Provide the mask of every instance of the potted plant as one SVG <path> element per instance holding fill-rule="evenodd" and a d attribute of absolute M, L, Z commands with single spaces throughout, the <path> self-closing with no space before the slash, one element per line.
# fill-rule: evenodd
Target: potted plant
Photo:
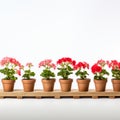
<path fill-rule="evenodd" d="M 77 79 L 77 82 L 79 91 L 88 91 L 90 80 L 90 79 L 86 77 L 89 75 L 87 70 L 89 69 L 89 64 L 86 62 L 79 62 L 74 66 L 74 70 L 76 70 L 75 75 L 80 77 Z"/>
<path fill-rule="evenodd" d="M 99 60 L 98 59 L 97 63 L 94 64 L 91 68 L 92 72 L 94 75 L 94 79 L 95 87 L 96 91 L 101 92 L 101 91 L 105 91 L 107 81 L 107 77 L 109 74 L 110 73 L 106 70 L 106 66 L 108 66 L 108 61 L 102 60 L 103 59 Z"/>
<path fill-rule="evenodd" d="M 110 64 L 109 62 L 109 66 L 111 69 L 112 77 L 114 77 L 110 80 L 112 80 L 113 90 L 116 91 L 120 91 L 120 62 L 119 62 L 116 60 L 111 60 Z"/>
<path fill-rule="evenodd" d="M 3 67 L 0 69 L 0 71 L 4 76 L 4 78 L 2 78 L 3 89 L 6 93 L 7 92 L 13 91 L 14 87 L 15 79 L 16 81 L 18 77 L 15 75 L 21 75 L 21 73 L 20 69 L 21 65 L 19 61 L 18 62 L 15 58 L 9 57 L 5 57 L 0 61 L 0 65 Z"/>
<path fill-rule="evenodd" d="M 43 69 L 41 73 L 40 72 L 40 76 L 44 77 L 42 79 L 43 90 L 46 91 L 53 91 L 54 89 L 54 84 L 56 79 L 53 77 L 55 77 L 55 73 L 50 69 L 54 69 L 55 71 L 56 65 L 54 63 L 53 64 L 51 59 L 46 59 L 42 61 L 39 63 L 39 68 L 43 67 Z"/>
<path fill-rule="evenodd" d="M 22 81 L 23 87 L 25 92 L 30 92 L 34 91 L 34 85 L 36 81 L 37 80 L 33 78 L 31 78 L 35 76 L 35 71 L 34 73 L 31 69 L 33 66 L 33 64 L 29 62 L 30 63 L 25 64 L 27 65 L 25 66 L 22 65 L 21 69 L 22 69 L 24 73 L 23 72 L 22 79 L 23 77 Z"/>
<path fill-rule="evenodd" d="M 57 75 L 62 77 L 59 79 L 59 80 L 61 88 L 61 91 L 68 92 L 66 91 L 71 91 L 71 86 L 73 81 L 74 80 L 68 77 L 72 74 L 73 74 L 73 70 L 75 69 L 73 69 L 76 62 L 74 61 L 76 60 L 72 60 L 72 59 L 68 57 L 64 57 L 60 59 L 58 59 L 57 64 L 58 68 L 57 66 L 58 71 Z"/>

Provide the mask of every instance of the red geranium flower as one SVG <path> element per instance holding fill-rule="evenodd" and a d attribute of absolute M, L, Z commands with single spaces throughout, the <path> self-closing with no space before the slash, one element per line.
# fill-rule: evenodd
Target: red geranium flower
<path fill-rule="evenodd" d="M 91 68 L 91 70 L 94 75 L 94 79 L 99 80 L 106 80 L 107 78 L 106 79 L 105 75 L 109 75 L 108 71 L 105 69 L 105 66 L 109 66 L 108 65 L 109 62 L 101 59 L 102 60 L 98 60 Z"/>
<path fill-rule="evenodd" d="M 93 74 L 98 73 L 96 72 L 101 72 L 102 71 L 102 67 L 100 66 L 97 65 L 99 64 L 94 64 L 91 68 Z"/>
<path fill-rule="evenodd" d="M 77 70 L 75 74 L 77 74 L 75 75 L 80 77 L 80 79 L 86 79 L 87 77 L 87 75 L 89 75 L 87 71 L 89 68 L 89 64 L 86 62 L 79 62 L 74 66 L 74 70 Z"/>
<path fill-rule="evenodd" d="M 76 61 L 75 60 L 71 60 L 73 59 L 68 57 L 64 57 L 60 59 L 57 61 L 58 68 L 56 68 L 60 71 L 57 73 L 57 75 L 62 77 L 62 79 L 69 79 L 69 75 L 73 73 L 72 71 L 74 70 L 74 66 L 76 63 Z"/>

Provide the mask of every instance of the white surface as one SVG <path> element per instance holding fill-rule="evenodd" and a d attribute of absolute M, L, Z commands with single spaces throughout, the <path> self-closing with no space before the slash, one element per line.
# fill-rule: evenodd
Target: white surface
<path fill-rule="evenodd" d="M 42 60 L 46 58 L 51 58 L 55 62 L 62 57 L 71 57 L 77 61 L 85 61 L 90 63 L 90 66 L 99 59 L 103 59 L 108 60 L 115 59 L 120 60 L 120 56 L 119 53 L 120 49 L 119 45 L 120 35 L 120 1 L 118 0 L 58 0 L 0 0 L 0 40 L 1 44 L 0 49 L 1 53 L 0 54 L 0 60 L 5 56 L 9 56 L 14 57 L 20 61 L 23 65 L 27 62 L 33 62 L 34 66 L 34 69 L 36 73 L 36 80 L 37 78 L 36 88 L 41 88 L 42 86 L 40 82 L 41 78 L 39 75 L 41 70 L 38 67 L 38 63 Z M 21 76 L 16 83 L 15 88 L 22 88 L 21 81 Z M 111 82 L 109 79 L 107 86 L 108 88 L 112 88 Z M 95 88 L 92 81 L 89 88 Z M 59 88 L 59 84 L 60 83 L 56 82 L 55 88 Z M 91 80 L 93 77 L 90 70 L 90 76 Z M 76 84 L 74 81 L 73 88 L 76 88 Z M 74 75 L 70 77 L 72 77 L 75 79 Z M 0 88 L 2 88 L 1 83 Z"/>
<path fill-rule="evenodd" d="M 120 99 L 113 99 L 115 100 L 109 99 L 57 99 L 59 100 L 53 99 L 26 99 L 22 100 L 10 99 L 2 99 L 4 100 L 0 100 L 0 119 L 3 120 L 41 120 L 39 119 L 46 120 L 81 120 L 79 119 L 86 120 L 119 120 L 120 118 L 119 114 L 120 108 Z"/>

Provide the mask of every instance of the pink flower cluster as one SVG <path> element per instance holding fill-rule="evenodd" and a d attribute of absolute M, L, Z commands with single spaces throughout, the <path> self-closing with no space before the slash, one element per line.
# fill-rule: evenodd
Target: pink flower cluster
<path fill-rule="evenodd" d="M 25 66 L 31 67 L 34 65 L 30 62 L 29 62 L 25 64 L 27 65 Z"/>
<path fill-rule="evenodd" d="M 27 65 L 23 66 L 25 65 L 21 65 L 20 69 L 21 68 L 23 71 L 25 67 L 26 66 L 27 67 L 30 69 L 33 65 L 34 66 L 31 62 L 29 62 L 25 64 Z"/>
<path fill-rule="evenodd" d="M 14 58 L 8 57 L 4 57 L 0 62 L 1 66 L 3 66 L 10 63 L 15 65 L 16 66 L 22 67 L 21 66 L 21 65 L 19 61 L 18 61 Z"/>
<path fill-rule="evenodd" d="M 56 69 L 56 65 L 54 63 L 53 64 L 51 59 L 50 59 L 46 59 L 44 60 L 39 63 L 39 68 L 42 67 L 47 67 L 51 68 Z"/>
<path fill-rule="evenodd" d="M 82 70 L 89 69 L 90 65 L 86 62 L 81 62 L 80 60 L 77 64 L 76 61 L 69 57 L 63 57 L 59 59 L 58 59 L 56 64 L 53 63 L 51 59 L 47 59 L 43 60 L 40 62 L 39 61 L 38 67 L 41 68 L 39 67 L 44 67 L 46 69 L 52 69 L 50 68 L 56 69 L 57 66 L 60 65 L 59 68 L 59 70 L 66 69 L 71 67 L 71 70 Z M 107 66 L 113 70 L 120 70 L 120 62 L 116 60 L 107 61 L 100 59 L 102 60 L 99 60 L 91 66 L 91 69 L 92 73 L 98 75 L 100 73 L 101 76 L 103 71 L 105 75 L 105 70 L 106 70 L 105 66 Z M 21 64 L 19 61 L 14 58 L 10 57 L 5 57 L 0 61 L 0 65 L 2 66 L 5 66 L 5 68 L 13 69 L 15 72 L 16 73 L 19 75 L 21 75 L 21 69 L 24 69 L 24 66 L 22 65 Z M 29 62 L 25 65 L 30 68 L 31 67 L 34 65 L 30 62 Z M 70 67 L 67 66 L 71 65 L 70 66 Z"/>
<path fill-rule="evenodd" d="M 18 75 L 21 75 L 21 71 L 20 68 L 21 70 L 21 65 L 19 61 L 18 62 L 15 58 L 9 57 L 4 57 L 0 62 L 1 67 L 2 66 L 9 67 L 15 71 Z"/>

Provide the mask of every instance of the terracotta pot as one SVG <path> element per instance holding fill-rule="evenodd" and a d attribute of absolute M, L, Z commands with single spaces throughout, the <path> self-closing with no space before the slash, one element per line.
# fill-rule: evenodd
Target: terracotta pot
<path fill-rule="evenodd" d="M 72 85 L 73 79 L 63 80 L 65 79 L 60 79 L 59 82 L 60 82 L 61 90 L 62 91 L 66 92 L 71 91 L 71 87 Z"/>
<path fill-rule="evenodd" d="M 112 79 L 113 91 L 120 91 L 120 80 Z"/>
<path fill-rule="evenodd" d="M 2 83 L 4 92 L 9 92 L 13 91 L 14 87 L 15 80 L 2 80 Z"/>
<path fill-rule="evenodd" d="M 54 87 L 55 79 L 51 79 L 47 80 L 43 79 L 42 78 L 43 90 L 48 92 L 49 91 L 53 91 L 54 89 Z"/>
<path fill-rule="evenodd" d="M 95 85 L 95 89 L 98 93 L 99 92 L 105 91 L 107 80 L 94 80 Z"/>
<path fill-rule="evenodd" d="M 34 85 L 36 81 L 35 79 L 25 80 L 27 79 L 22 79 L 23 87 L 24 91 L 26 92 L 30 92 L 34 91 Z"/>
<path fill-rule="evenodd" d="M 78 79 L 77 80 L 78 86 L 78 90 L 81 91 L 88 91 L 90 80 L 91 79 L 84 79 L 86 80 Z"/>

